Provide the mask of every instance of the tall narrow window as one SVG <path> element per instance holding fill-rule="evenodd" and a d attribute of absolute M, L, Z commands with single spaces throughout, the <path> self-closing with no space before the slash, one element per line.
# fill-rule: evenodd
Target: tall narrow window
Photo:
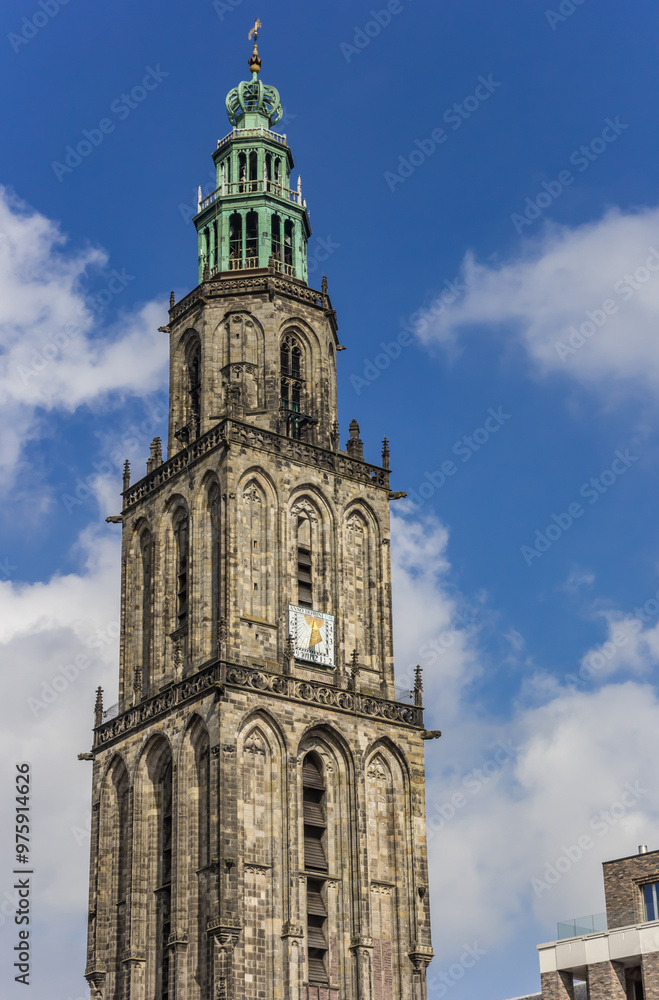
<path fill-rule="evenodd" d="M 302 770 L 304 834 L 304 865 L 307 872 L 327 874 L 328 869 L 324 845 L 326 826 L 325 800 L 326 794 L 321 761 L 313 751 L 304 758 Z M 327 913 L 323 897 L 324 879 L 321 874 L 316 878 L 307 878 L 307 953 L 309 982 L 328 982 L 327 967 Z"/>
<path fill-rule="evenodd" d="M 221 548 L 220 525 L 220 491 L 216 484 L 211 490 L 209 496 L 210 532 L 211 562 L 211 616 L 214 644 L 216 649 L 219 636 L 220 602 L 220 568 Z"/>
<path fill-rule="evenodd" d="M 311 547 L 311 527 L 309 518 L 305 516 L 300 516 L 297 523 L 297 574 L 298 606 L 313 608 L 313 603 Z"/>
<path fill-rule="evenodd" d="M 298 342 L 294 336 L 288 334 L 282 341 L 280 350 L 281 388 L 281 410 L 286 422 L 287 432 L 290 436 L 299 439 L 301 428 L 304 422 L 301 418 L 303 375 L 302 351 Z"/>
<path fill-rule="evenodd" d="M 190 407 L 190 424 L 191 436 L 198 437 L 200 432 L 201 416 L 201 353 L 200 346 L 198 343 L 193 351 L 188 364 L 188 383 Z"/>
<path fill-rule="evenodd" d="M 294 229 L 293 222 L 289 220 L 285 221 L 284 234 L 284 263 L 292 268 L 293 264 L 293 247 Z"/>
<path fill-rule="evenodd" d="M 123 768 L 116 767 L 114 777 L 117 800 L 117 824 L 118 836 L 114 848 L 116 852 L 117 876 L 116 967 L 116 997 L 123 997 L 124 981 L 126 967 L 123 961 L 127 946 L 127 894 L 129 882 L 128 861 L 129 817 L 129 792 L 128 777 Z"/>
<path fill-rule="evenodd" d="M 250 190 L 254 191 L 258 190 L 258 156 L 256 150 L 249 153 L 249 170 Z"/>
<path fill-rule="evenodd" d="M 213 251 L 212 260 L 210 265 L 212 273 L 215 273 L 219 268 L 219 226 L 218 221 L 216 218 L 213 223 Z"/>
<path fill-rule="evenodd" d="M 142 613 L 141 617 L 142 635 L 142 667 L 143 689 L 147 691 L 151 676 L 151 657 L 153 622 L 152 617 L 152 600 L 153 563 L 152 540 L 149 530 L 145 530 L 140 537 L 142 572 Z"/>
<path fill-rule="evenodd" d="M 157 896 L 158 928 L 157 942 L 158 954 L 159 987 L 158 1000 L 170 1000 L 171 995 L 170 968 L 168 944 L 171 930 L 171 905 L 172 857 L 172 767 L 171 760 L 163 768 L 157 792 L 159 801 L 159 829 L 158 833 L 159 863 Z"/>
<path fill-rule="evenodd" d="M 177 619 L 177 627 L 182 627 L 188 624 L 188 597 L 189 555 L 189 521 L 187 512 L 181 511 L 178 516 L 175 524 L 176 556 Z"/>
<path fill-rule="evenodd" d="M 281 231 L 281 218 L 277 215 L 273 215 L 271 218 L 271 254 L 279 261 L 281 261 L 282 254 Z"/>
<path fill-rule="evenodd" d="M 247 161 L 245 152 L 240 152 L 238 158 L 239 182 L 238 189 L 240 193 L 244 193 L 246 187 L 247 175 Z"/>
<path fill-rule="evenodd" d="M 242 268 L 242 216 L 238 213 L 232 213 L 229 219 L 229 247 L 230 251 L 229 270 L 236 270 Z"/>
<path fill-rule="evenodd" d="M 254 211 L 249 211 L 246 217 L 246 250 L 247 266 L 257 266 L 258 260 L 258 214 Z"/>
<path fill-rule="evenodd" d="M 270 190 L 270 183 L 272 180 L 272 153 L 266 153 L 265 160 L 265 172 L 266 186 L 267 190 Z"/>

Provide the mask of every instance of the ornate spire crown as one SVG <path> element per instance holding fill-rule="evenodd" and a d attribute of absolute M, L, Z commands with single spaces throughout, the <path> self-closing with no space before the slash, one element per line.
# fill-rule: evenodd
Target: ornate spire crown
<path fill-rule="evenodd" d="M 238 128 L 251 128 L 266 125 L 270 128 L 282 120 L 283 112 L 279 92 L 275 87 L 264 84 L 259 78 L 262 61 L 258 54 L 258 31 L 263 25 L 257 17 L 254 27 L 249 31 L 248 40 L 254 39 L 254 47 L 248 62 L 252 77 L 251 81 L 244 81 L 228 93 L 226 100 L 226 107 L 229 120 L 232 126 Z"/>

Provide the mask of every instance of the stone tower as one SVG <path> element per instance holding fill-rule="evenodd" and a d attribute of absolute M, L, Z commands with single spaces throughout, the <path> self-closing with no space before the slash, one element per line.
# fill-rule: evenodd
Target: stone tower
<path fill-rule="evenodd" d="M 232 131 L 216 145 L 217 189 L 198 205 L 199 285 L 181 301 L 169 303 L 170 401 L 167 456 L 155 438 L 144 477 L 132 484 L 125 468 L 122 524 L 122 625 L 118 705 L 105 712 L 97 692 L 93 754 L 93 803 L 87 976 L 94 999 L 112 1000 L 425 1000 L 427 966 L 431 958 L 424 794 L 424 742 L 419 672 L 412 704 L 395 701 L 391 617 L 388 447 L 384 444 L 381 465 L 367 464 L 355 420 L 345 450 L 340 449 L 336 407 L 337 325 L 324 278 L 319 292 L 306 284 L 306 248 L 311 229 L 299 182 L 291 188 L 293 158 L 285 136 L 271 130 L 283 115 L 277 90 L 262 83 L 255 41 L 250 79 L 228 94 L 227 106 Z"/>

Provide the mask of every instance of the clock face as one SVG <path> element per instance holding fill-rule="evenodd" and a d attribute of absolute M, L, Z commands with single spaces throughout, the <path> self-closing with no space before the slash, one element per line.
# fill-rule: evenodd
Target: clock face
<path fill-rule="evenodd" d="M 294 654 L 297 659 L 329 667 L 334 666 L 334 616 L 293 605 L 289 605 L 289 631 L 293 640 Z"/>

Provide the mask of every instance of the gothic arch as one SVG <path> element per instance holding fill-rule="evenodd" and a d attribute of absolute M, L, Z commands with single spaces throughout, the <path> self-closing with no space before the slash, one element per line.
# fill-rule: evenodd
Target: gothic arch
<path fill-rule="evenodd" d="M 305 876 L 301 890 L 301 911 L 306 912 L 309 925 L 307 938 L 306 975 L 314 978 L 324 973 L 333 982 L 342 983 L 344 990 L 350 981 L 351 969 L 344 959 L 349 953 L 351 936 L 355 933 L 354 918 L 359 908 L 359 857 L 356 815 L 354 756 L 345 738 L 336 728 L 325 724 L 310 726 L 299 741 L 296 754 L 298 790 L 298 823 L 293 842 L 298 844 L 298 863 L 301 871 L 308 867 L 305 863 L 307 854 L 312 865 L 314 856 L 324 858 L 325 870 L 318 860 L 314 866 L 317 871 Z M 319 788 L 318 783 L 310 782 L 306 772 L 310 755 L 322 761 L 321 797 L 307 795 L 307 786 Z M 313 843 L 314 827 L 320 822 L 323 827 L 319 850 Z M 321 808 L 319 819 L 314 819 L 314 812 Z"/>
<path fill-rule="evenodd" d="M 251 712 L 242 722 L 237 736 L 238 802 L 238 830 L 242 868 L 241 877 L 245 923 L 252 928 L 252 937 L 241 939 L 236 947 L 235 963 L 252 976 L 246 996 L 272 995 L 272 983 L 283 980 L 282 950 L 274 944 L 282 935 L 286 897 L 289 891 L 288 856 L 283 818 L 286 814 L 287 786 L 285 745 L 280 727 L 266 711 Z"/>
<path fill-rule="evenodd" d="M 378 523 L 371 509 L 360 501 L 348 505 L 343 515 L 343 529 L 341 536 L 343 542 L 342 573 L 345 589 L 341 626 L 343 634 L 343 648 L 344 660 L 348 662 L 353 650 L 357 650 L 359 661 L 369 667 L 378 667 L 383 643 L 380 624 L 384 616 L 382 608 L 377 606 L 379 591 L 376 583 L 381 577 L 381 558 Z"/>
<path fill-rule="evenodd" d="M 97 945 L 100 954 L 105 956 L 107 975 L 106 997 L 110 1000 L 122 1000 L 124 988 L 124 968 L 122 961 L 127 944 L 128 918 L 128 908 L 130 895 L 130 783 L 125 761 L 121 755 L 114 754 L 102 780 L 99 807 L 98 895 L 96 919 Z"/>
<path fill-rule="evenodd" d="M 202 337 L 195 328 L 187 328 L 180 337 L 172 353 L 171 364 L 173 379 L 172 403 L 173 402 L 174 431 L 179 431 L 184 425 L 188 427 L 192 439 L 199 435 L 202 407 L 202 374 L 204 370 L 204 353 Z"/>
<path fill-rule="evenodd" d="M 216 328 L 214 339 L 220 360 L 222 395 L 225 400 L 238 397 L 241 406 L 248 412 L 263 407 L 265 403 L 265 334 L 262 326 L 253 314 L 245 311 L 229 311 L 223 318 Z"/>
<path fill-rule="evenodd" d="M 412 913 L 405 915 L 398 902 L 414 895 L 414 875 L 406 848 L 412 838 L 412 815 L 408 765 L 403 754 L 391 740 L 382 738 L 373 742 L 365 758 L 365 782 L 367 829 L 366 833 L 373 951 L 373 970 L 374 990 L 386 1000 L 395 1000 L 401 992 L 400 971 L 415 939 Z"/>
<path fill-rule="evenodd" d="M 157 995 L 157 991 L 163 992 L 169 976 L 168 955 L 164 944 L 170 927 L 172 887 L 175 875 L 172 865 L 172 845 L 175 839 L 174 809 L 173 757 L 171 744 L 164 734 L 160 733 L 150 737 L 142 748 L 135 773 L 133 844 L 134 872 L 134 886 L 132 916 L 133 937 L 132 946 L 145 955 L 144 972 L 145 995 Z"/>
<path fill-rule="evenodd" d="M 288 501 L 287 536 L 289 592 L 293 603 L 308 605 L 319 611 L 328 611 L 330 598 L 333 588 L 336 563 L 334 522 L 330 505 L 321 492 L 306 485 L 293 490 Z M 300 600 L 303 585 L 305 600 Z"/>
<path fill-rule="evenodd" d="M 193 653 L 204 661 L 217 653 L 219 634 L 219 621 L 223 614 L 222 573 L 222 557 L 224 550 L 224 524 L 221 482 L 215 471 L 208 471 L 202 480 L 194 496 L 193 510 L 195 550 L 193 588 L 195 596 L 196 620 L 199 627 L 198 647 Z"/>
<path fill-rule="evenodd" d="M 200 1000 L 208 994 L 211 971 L 208 965 L 208 956 L 205 944 L 205 929 L 204 915 L 208 910 L 208 867 L 210 862 L 211 811 L 210 744 L 207 726 L 198 713 L 194 713 L 187 724 L 183 737 L 177 763 L 176 799 L 177 835 L 176 839 L 179 864 L 177 875 L 177 888 L 179 897 L 183 902 L 183 922 L 189 945 L 186 958 L 187 980 L 185 994 L 189 1000 Z"/>
<path fill-rule="evenodd" d="M 252 468 L 243 474 L 237 488 L 237 521 L 239 564 L 239 606 L 241 614 L 266 620 L 273 618 L 273 608 L 277 606 L 276 589 L 277 570 L 272 571 L 276 548 L 276 495 L 269 478 L 259 469 Z"/>

